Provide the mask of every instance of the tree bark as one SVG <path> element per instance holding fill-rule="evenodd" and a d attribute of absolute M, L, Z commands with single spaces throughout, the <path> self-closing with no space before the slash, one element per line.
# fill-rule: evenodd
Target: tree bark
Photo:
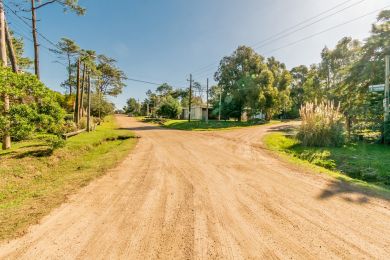
<path fill-rule="evenodd" d="M 87 131 L 90 132 L 91 130 L 91 119 L 90 115 L 91 111 L 91 86 L 90 73 L 88 73 L 88 78 L 87 82 L 88 88 L 87 100 L 88 98 L 87 113 Z"/>
<path fill-rule="evenodd" d="M 76 87 L 77 85 L 76 93 L 75 108 L 74 115 L 75 123 L 78 125 L 80 121 L 80 101 L 80 58 L 77 62 L 77 78 Z"/>
<path fill-rule="evenodd" d="M 36 75 L 38 79 L 40 79 L 39 60 L 39 46 L 37 34 L 36 23 L 36 15 L 35 0 L 31 0 L 31 5 L 32 23 L 32 31 L 34 46 L 34 65 L 35 75 Z"/>
<path fill-rule="evenodd" d="M 5 16 L 4 11 L 3 2 L 4 1 L 0 0 L 0 66 L 5 67 L 7 66 L 6 40 L 5 21 Z M 9 133 L 8 132 L 7 126 L 2 138 L 2 148 L 3 150 L 10 149 L 11 147 L 11 138 Z M 7 115 L 9 111 L 10 107 L 10 103 L 9 96 L 5 93 L 4 92 L 2 96 L 3 102 L 3 115 Z"/>
<path fill-rule="evenodd" d="M 72 94 L 72 85 L 71 81 L 72 73 L 71 62 L 71 58 L 69 54 L 68 55 L 68 76 L 69 92 L 70 97 Z"/>
<path fill-rule="evenodd" d="M 19 71 L 18 63 L 13 44 L 12 37 L 9 30 L 7 23 L 5 19 L 5 30 L 6 42 L 8 51 L 8 55 L 10 60 L 13 72 L 18 73 Z"/>
<path fill-rule="evenodd" d="M 83 70 L 82 79 L 81 87 L 80 104 L 80 117 L 81 119 L 84 115 L 84 96 L 86 80 L 87 73 L 86 72 L 86 65 L 84 62 L 83 66 Z"/>

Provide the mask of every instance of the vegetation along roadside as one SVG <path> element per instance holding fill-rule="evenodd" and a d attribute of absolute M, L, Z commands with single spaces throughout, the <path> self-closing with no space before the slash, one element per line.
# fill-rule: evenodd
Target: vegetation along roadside
<path fill-rule="evenodd" d="M 100 176 L 120 162 L 136 144 L 136 138 L 131 131 L 117 129 L 114 117 L 110 116 L 94 132 L 81 134 L 71 138 L 65 143 L 64 147 L 54 150 L 46 142 L 39 139 L 26 140 L 16 143 L 12 149 L 0 152 L 0 240 L 8 239 L 19 235 L 26 231 L 28 226 L 37 222 L 54 208 L 64 202 L 69 194 L 88 184 L 92 180 Z"/>
<path fill-rule="evenodd" d="M 304 146 L 293 134 L 284 132 L 274 132 L 265 136 L 263 140 L 266 147 L 272 151 L 276 152 L 290 162 L 297 165 L 329 175 L 339 180 L 354 184 L 371 191 L 373 191 L 386 197 L 390 198 L 390 173 L 389 171 L 390 163 L 388 159 L 390 155 L 388 147 L 378 144 L 373 144 L 361 142 L 357 142 L 349 143 L 339 147 L 312 147 Z"/>

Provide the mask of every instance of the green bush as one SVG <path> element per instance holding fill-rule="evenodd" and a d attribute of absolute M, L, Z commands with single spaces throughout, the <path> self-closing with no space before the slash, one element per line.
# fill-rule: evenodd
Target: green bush
<path fill-rule="evenodd" d="M 57 135 L 61 134 L 62 125 L 64 121 L 65 112 L 56 100 L 57 93 L 53 92 L 48 88 L 33 75 L 26 73 L 15 74 L 10 68 L 0 67 L 0 95 L 9 95 L 10 107 L 9 112 L 0 114 L 0 136 L 9 135 L 14 140 L 23 140 L 35 133 L 49 133 Z"/>
<path fill-rule="evenodd" d="M 56 150 L 57 149 L 61 148 L 65 146 L 66 142 L 64 139 L 59 136 L 55 135 L 44 134 L 39 136 L 39 139 L 45 141 L 52 151 Z"/>
<path fill-rule="evenodd" d="M 345 142 L 344 128 L 343 121 L 343 117 L 339 110 L 339 107 L 334 106 L 333 102 L 323 102 L 319 104 L 315 103 L 308 103 L 302 106 L 300 112 L 302 123 L 298 132 L 297 137 L 304 146 L 318 146 L 316 147 L 342 146 Z"/>
<path fill-rule="evenodd" d="M 182 110 L 180 103 L 177 100 L 170 96 L 168 96 L 164 98 L 157 110 L 157 115 L 168 118 L 172 119 L 179 118 L 177 117 L 181 114 Z"/>

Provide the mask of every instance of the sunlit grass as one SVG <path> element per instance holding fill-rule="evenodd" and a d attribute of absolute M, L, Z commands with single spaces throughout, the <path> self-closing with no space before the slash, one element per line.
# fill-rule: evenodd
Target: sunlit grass
<path fill-rule="evenodd" d="M 135 145 L 136 141 L 132 132 L 125 130 L 116 129 L 116 124 L 111 116 L 95 131 L 90 133 L 84 133 L 69 139 L 64 147 L 56 150 L 52 153 L 45 153 L 49 148 L 41 141 L 33 140 L 16 143 L 10 151 L 0 152 L 0 240 L 13 237 L 25 231 L 29 225 L 35 223 L 52 209 L 66 200 L 67 195 L 72 193 L 113 167 L 123 159 Z"/>
<path fill-rule="evenodd" d="M 295 138 L 286 136 L 282 133 L 272 133 L 264 137 L 264 144 L 271 150 L 287 155 L 290 161 L 300 165 L 305 165 L 347 182 L 352 182 L 364 187 L 369 187 L 381 192 L 385 191 L 386 195 L 390 195 L 390 147 L 376 144 L 360 143 L 346 145 L 342 147 L 331 147 L 323 148 L 305 147 L 301 145 Z"/>

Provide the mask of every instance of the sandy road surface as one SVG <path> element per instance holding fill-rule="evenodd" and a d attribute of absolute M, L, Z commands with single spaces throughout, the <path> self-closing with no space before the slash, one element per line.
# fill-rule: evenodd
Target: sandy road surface
<path fill-rule="evenodd" d="M 257 127 L 231 131 L 207 132 L 186 132 L 163 129 L 139 123 L 125 117 L 119 117 L 122 127 L 133 128 L 141 138 L 134 152 L 118 167 L 105 176 L 83 189 L 68 202 L 54 211 L 22 238 L 3 244 L 0 248 L 0 258 L 21 259 L 176 259 L 214 259 L 305 258 L 320 259 L 346 258 L 353 259 L 365 258 L 390 259 L 390 202 L 385 200 L 366 195 L 325 177 L 301 172 L 286 164 L 279 161 L 262 148 L 258 140 L 270 127 Z"/>

